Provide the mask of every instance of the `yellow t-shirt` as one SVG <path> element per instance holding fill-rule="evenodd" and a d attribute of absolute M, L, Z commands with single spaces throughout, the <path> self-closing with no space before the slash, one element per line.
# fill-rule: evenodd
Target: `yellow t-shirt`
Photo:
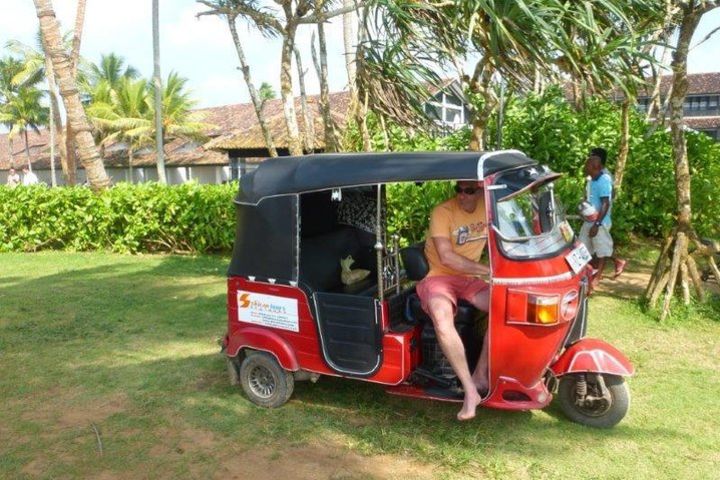
<path fill-rule="evenodd" d="M 450 239 L 454 252 L 474 261 L 479 261 L 487 241 L 487 231 L 486 212 L 484 198 L 480 198 L 474 212 L 468 213 L 460 207 L 455 196 L 435 207 L 431 213 L 429 233 L 425 245 L 425 254 L 429 263 L 430 269 L 428 276 L 445 275 L 467 275 L 442 265 L 436 249 L 432 237 L 444 237 Z"/>

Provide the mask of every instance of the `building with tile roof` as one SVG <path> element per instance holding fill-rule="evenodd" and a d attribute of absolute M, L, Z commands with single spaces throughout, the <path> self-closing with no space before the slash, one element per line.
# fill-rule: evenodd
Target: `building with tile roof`
<path fill-rule="evenodd" d="M 237 178 L 269 156 L 252 103 L 244 103 L 199 109 L 203 122 L 211 126 L 206 132 L 207 139 L 203 144 L 174 138 L 165 145 L 165 163 L 168 182 L 174 184 L 192 180 L 202 183 L 221 183 Z M 156 155 L 152 147 L 134 152 L 131 172 L 126 144 L 117 141 L 101 150 L 106 170 L 113 182 L 130 181 L 134 183 L 157 180 Z M 457 81 L 448 80 L 438 89 L 434 89 L 425 111 L 438 125 L 451 130 L 469 123 L 469 109 Z M 51 185 L 50 141 L 47 129 L 41 129 L 39 133 L 29 132 L 29 155 L 33 170 L 44 183 Z M 18 137 L 11 143 L 7 134 L 0 134 L 0 183 L 5 184 L 10 166 L 19 171 L 28 161 L 23 138 Z M 288 155 L 288 140 L 281 98 L 265 101 L 263 112 L 279 155 Z M 319 106 L 319 95 L 308 96 L 308 105 L 313 120 L 315 153 L 324 151 L 324 127 Z M 350 99 L 349 92 L 330 93 L 331 115 L 337 127 L 343 129 L 346 123 Z M 296 111 L 301 137 L 305 134 L 300 99 L 296 97 Z M 56 147 L 55 152 L 56 178 L 59 185 L 63 184 L 59 153 Z M 78 184 L 85 181 L 84 169 L 78 164 Z"/>

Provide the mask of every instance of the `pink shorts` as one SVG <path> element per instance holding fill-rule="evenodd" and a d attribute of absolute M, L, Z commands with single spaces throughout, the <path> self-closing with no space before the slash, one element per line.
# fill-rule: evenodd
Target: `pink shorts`
<path fill-rule="evenodd" d="M 482 292 L 488 288 L 488 283 L 479 278 L 467 276 L 438 275 L 425 278 L 417 284 L 416 291 L 421 301 L 421 306 L 425 312 L 429 312 L 427 303 L 432 297 L 441 296 L 446 298 L 452 302 L 454 311 L 456 310 L 458 298 L 471 302 L 478 293 Z"/>

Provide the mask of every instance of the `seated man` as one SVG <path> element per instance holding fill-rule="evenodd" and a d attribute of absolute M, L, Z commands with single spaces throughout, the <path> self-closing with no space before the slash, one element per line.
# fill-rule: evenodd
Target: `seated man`
<path fill-rule="evenodd" d="M 478 363 L 472 376 L 469 370 L 463 343 L 453 323 L 458 299 L 464 299 L 483 311 L 488 311 L 489 297 L 489 284 L 477 277 L 490 275 L 489 267 L 478 263 L 487 241 L 487 228 L 483 184 L 473 181 L 459 181 L 455 187 L 457 195 L 435 207 L 431 215 L 429 235 L 426 241 L 425 252 L 430 268 L 428 275 L 417 285 L 417 293 L 424 309 L 432 319 L 440 346 L 462 384 L 465 393 L 463 407 L 457 416 L 459 420 L 468 420 L 474 417 L 477 405 L 481 402 L 480 392 L 486 392 L 488 387 L 487 370 L 487 338 L 486 334 Z"/>

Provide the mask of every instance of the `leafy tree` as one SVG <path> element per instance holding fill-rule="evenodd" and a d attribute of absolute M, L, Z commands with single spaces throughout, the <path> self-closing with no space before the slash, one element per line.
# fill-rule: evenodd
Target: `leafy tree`
<path fill-rule="evenodd" d="M 638 0 L 631 2 L 611 0 L 567 2 L 562 0 L 477 1 L 459 2 L 408 2 L 404 0 L 374 0 L 372 4 L 377 10 L 373 21 L 374 37 L 366 46 L 358 79 L 367 96 L 375 102 L 372 109 L 399 120 L 409 105 L 417 115 L 423 115 L 422 104 L 427 98 L 427 91 L 418 86 L 420 80 L 437 83 L 437 76 L 430 67 L 437 64 L 455 67 L 462 71 L 460 60 L 473 54 L 478 57 L 471 74 L 460 74 L 474 108 L 470 148 L 483 149 L 486 126 L 497 106 L 497 98 L 493 84 L 499 75 L 517 90 L 526 91 L 538 76 L 556 78 L 559 72 L 571 73 L 587 79 L 624 86 L 636 60 L 635 53 L 639 51 L 633 23 L 635 8 L 639 5 L 651 4 L 652 0 Z"/>
<path fill-rule="evenodd" d="M 683 107 L 688 88 L 687 73 L 687 58 L 691 41 L 700 20 L 704 14 L 720 6 L 720 1 L 690 0 L 675 2 L 679 8 L 677 23 L 679 29 L 677 43 L 672 60 L 673 78 L 670 97 L 670 125 L 674 159 L 677 208 L 676 226 L 665 242 L 645 295 L 651 307 L 655 305 L 660 296 L 664 293 L 664 300 L 660 315 L 662 321 L 669 313 L 672 299 L 675 294 L 676 286 L 680 285 L 684 304 L 690 304 L 690 284 L 692 283 L 699 298 L 704 299 L 704 288 L 701 282 L 695 259 L 690 255 L 689 246 L 692 242 L 699 251 L 706 254 L 716 277 L 720 279 L 720 270 L 715 262 L 711 252 L 701 242 L 692 225 L 691 176 L 683 113 Z"/>
<path fill-rule="evenodd" d="M 299 26 L 305 24 L 316 24 L 357 8 L 362 2 L 346 7 L 331 10 L 330 2 L 314 2 L 310 0 L 277 0 L 278 8 L 263 5 L 255 0 L 196 0 L 209 9 L 199 15 L 215 15 L 227 18 L 232 33 L 237 18 L 244 19 L 260 32 L 269 36 L 279 36 L 282 40 L 280 60 L 280 89 L 286 126 L 288 134 L 289 150 L 291 155 L 302 155 L 303 151 L 296 118 L 291 74 L 296 32 Z M 238 48 L 239 42 L 234 32 L 233 37 L 239 56 L 242 51 Z M 246 75 L 246 84 L 250 76 Z M 254 105 L 258 114 L 258 105 Z"/>

